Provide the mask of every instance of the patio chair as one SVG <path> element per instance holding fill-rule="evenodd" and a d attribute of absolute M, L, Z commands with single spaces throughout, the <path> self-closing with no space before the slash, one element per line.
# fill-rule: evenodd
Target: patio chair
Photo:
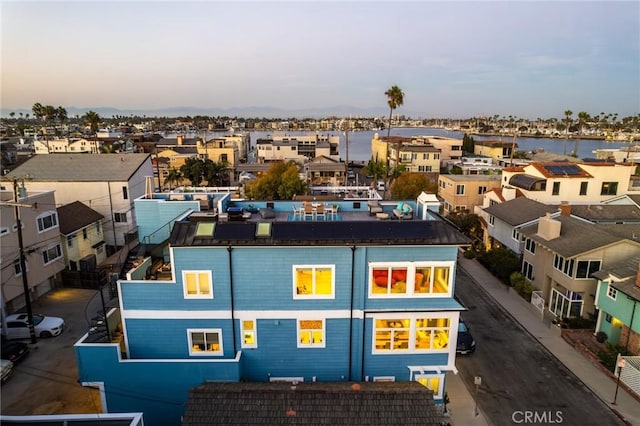
<path fill-rule="evenodd" d="M 310 216 L 311 220 L 315 219 L 315 211 L 313 207 L 310 203 L 306 203 L 304 206 L 304 220 L 306 220 L 308 216 L 309 218 Z"/>
<path fill-rule="evenodd" d="M 315 213 L 316 219 L 321 216 L 324 221 L 325 217 L 325 208 L 324 204 L 317 205 Z"/>
<path fill-rule="evenodd" d="M 302 219 L 301 215 L 302 217 L 303 212 L 302 208 L 295 205 L 292 206 L 293 214 L 293 220 L 296 220 L 296 218 L 301 219 Z"/>

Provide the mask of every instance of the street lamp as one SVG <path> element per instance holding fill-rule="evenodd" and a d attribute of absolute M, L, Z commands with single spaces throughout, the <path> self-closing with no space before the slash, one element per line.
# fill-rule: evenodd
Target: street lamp
<path fill-rule="evenodd" d="M 617 371 L 617 377 L 616 386 L 613 403 L 611 404 L 616 405 L 617 397 L 619 386 L 621 373 L 622 369 L 626 366 L 626 359 L 622 358 L 620 354 L 618 354 L 617 365 L 616 363 Z"/>
<path fill-rule="evenodd" d="M 475 404 L 474 415 L 477 416 L 479 415 L 478 408 L 478 391 L 482 381 L 481 376 L 475 376 L 474 379 L 474 383 L 476 388 L 475 395 Z"/>

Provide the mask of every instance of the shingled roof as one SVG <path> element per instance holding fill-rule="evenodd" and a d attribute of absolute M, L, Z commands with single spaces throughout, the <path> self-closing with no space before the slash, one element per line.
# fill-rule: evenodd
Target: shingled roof
<path fill-rule="evenodd" d="M 495 204 L 484 209 L 485 212 L 503 221 L 512 226 L 521 225 L 544 216 L 548 213 L 552 213 L 558 210 L 558 206 L 550 206 L 525 197 L 519 197 L 502 203 Z"/>
<path fill-rule="evenodd" d="M 440 425 L 442 418 L 435 406 L 432 392 L 416 382 L 363 382 L 301 383 L 294 385 L 289 383 L 245 382 L 239 383 L 204 383 L 190 391 L 182 426 L 226 425 L 316 425 L 320 424 L 335 425 Z"/>
<path fill-rule="evenodd" d="M 74 202 L 57 208 L 59 220 L 60 234 L 65 235 L 74 232 L 104 218 L 103 215 L 79 201 Z"/>

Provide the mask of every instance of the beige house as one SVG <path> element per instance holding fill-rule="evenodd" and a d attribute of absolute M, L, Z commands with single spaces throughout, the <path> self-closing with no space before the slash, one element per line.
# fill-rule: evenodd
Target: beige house
<path fill-rule="evenodd" d="M 434 138 L 425 136 L 419 136 L 407 137 L 397 136 L 381 137 L 376 133 L 371 142 L 372 159 L 385 163 L 392 169 L 396 168 L 399 165 L 404 166 L 407 171 L 427 173 L 432 172 L 439 173 L 442 159 L 442 154 L 441 149 L 428 142 Z"/>
<path fill-rule="evenodd" d="M 473 214 L 476 206 L 482 206 L 484 195 L 487 191 L 501 187 L 501 175 L 466 175 L 440 174 L 438 178 L 438 195 L 443 201 L 445 214 L 460 211 L 467 211 Z"/>
<path fill-rule="evenodd" d="M 507 187 L 517 188 L 527 197 L 546 204 L 559 204 L 564 201 L 574 204 L 596 204 L 619 195 L 628 194 L 640 194 L 640 188 L 632 184 L 632 176 L 636 167 L 630 164 L 595 162 L 597 163 L 547 162 L 545 163 L 533 163 L 523 166 L 504 168 L 502 172 L 502 186 Z"/>
<path fill-rule="evenodd" d="M 60 225 L 61 243 L 67 267 L 71 271 L 88 271 L 92 270 L 106 259 L 106 244 L 104 240 L 104 228 L 102 223 L 104 216 L 81 202 L 77 201 L 57 208 Z"/>
<path fill-rule="evenodd" d="M 34 141 L 34 149 L 36 154 L 78 153 L 100 153 L 100 148 L 103 143 L 99 140 L 90 140 L 82 138 L 57 138 L 59 139 L 45 140 L 38 140 Z"/>
<path fill-rule="evenodd" d="M 522 228 L 518 231 L 523 237 L 524 247 L 522 269 L 523 274 L 533 285 L 534 290 L 540 291 L 545 303 L 545 309 L 557 318 L 578 317 L 590 317 L 595 319 L 595 300 L 597 279 L 593 277 L 594 273 L 631 257 L 640 255 L 640 224 L 594 224 L 571 216 L 570 206 L 566 205 L 562 209 L 562 214 L 554 218 L 549 214 L 541 218 L 534 224 Z"/>
<path fill-rule="evenodd" d="M 496 160 L 510 159 L 518 146 L 517 143 L 509 141 L 483 140 L 476 140 L 474 143 L 474 155 L 490 157 Z"/>
<path fill-rule="evenodd" d="M 317 133 L 309 135 L 298 135 L 292 136 L 285 133 L 276 133 L 271 137 L 256 140 L 257 156 L 258 163 L 266 163 L 274 161 L 287 161 L 292 160 L 302 164 L 311 159 L 322 156 L 338 161 L 340 160 L 339 149 L 339 136 L 333 136 Z"/>
<path fill-rule="evenodd" d="M 305 164 L 304 169 L 307 181 L 310 185 L 320 185 L 324 184 L 335 185 L 340 185 L 344 183 L 345 179 L 345 172 L 346 168 L 344 162 L 334 160 L 334 159 L 322 156 L 319 156 Z"/>
<path fill-rule="evenodd" d="M 27 283 L 31 300 L 36 300 L 60 284 L 60 273 L 65 267 L 63 251 L 60 241 L 59 217 L 55 207 L 56 202 L 53 190 L 44 191 L 28 190 L 22 188 L 17 199 L 20 218 L 27 277 Z M 25 306 L 23 271 L 21 267 L 17 219 L 15 213 L 15 206 L 10 204 L 15 202 L 14 191 L 4 187 L 0 192 L 0 200 L 4 203 L 0 204 L 0 245 L 3 265 L 0 272 L 2 311 L 4 315 L 12 313 Z"/>

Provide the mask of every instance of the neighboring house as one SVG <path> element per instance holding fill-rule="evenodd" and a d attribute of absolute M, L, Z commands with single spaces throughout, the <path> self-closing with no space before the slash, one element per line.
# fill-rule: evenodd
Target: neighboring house
<path fill-rule="evenodd" d="M 24 179 L 24 184 L 28 190 L 54 190 L 57 204 L 62 206 L 79 200 L 108 219 L 104 223 L 104 236 L 109 256 L 128 241 L 135 239 L 137 227 L 135 213 L 133 209 L 133 200 L 145 194 L 145 180 L 147 176 L 153 176 L 150 154 L 84 154 L 82 155 L 36 155 L 6 175 L 10 178 Z"/>
<path fill-rule="evenodd" d="M 446 162 L 447 167 L 450 171 L 454 167 L 458 168 L 462 171 L 462 175 L 496 174 L 500 174 L 503 166 L 499 165 L 492 157 L 469 156 L 465 156 L 457 159 Z"/>
<path fill-rule="evenodd" d="M 571 206 L 565 205 L 561 208 L 562 214 L 554 218 L 549 214 L 539 219 L 538 223 L 520 228 L 519 232 L 525 239 L 524 245 L 522 270 L 527 279 L 532 282 L 534 290 L 540 290 L 548 311 L 559 318 L 572 317 L 588 317 L 595 318 L 596 279 L 593 274 L 602 270 L 607 270 L 617 263 L 634 256 L 640 256 L 640 224 L 613 225 L 609 224 L 596 224 L 571 216 Z"/>
<path fill-rule="evenodd" d="M 141 259 L 118 285 L 119 308 L 111 313 L 110 320 L 119 320 L 122 333 L 114 342 L 94 344 L 88 334 L 75 344 L 81 384 L 101 388 L 105 411 L 129 411 L 135 406 L 150 424 L 177 423 L 182 415 L 189 390 L 205 382 L 336 382 L 417 381 L 431 391 L 437 404 L 444 403 L 446 371 L 456 371 L 455 360 L 459 313 L 464 309 L 455 299 L 456 262 L 460 246 L 470 244 L 468 239 L 437 214 L 439 203 L 422 196 L 416 201 L 407 201 L 416 214 L 408 220 L 382 220 L 369 215 L 367 200 L 336 201 L 338 216 L 329 220 L 292 220 L 292 209 L 301 203 L 290 201 L 231 202 L 230 194 L 208 194 L 217 211 L 246 212 L 249 206 L 263 210 L 238 221 L 216 221 L 216 212 L 200 212 L 194 194 L 182 194 L 183 200 L 172 199 L 170 194 L 153 194 L 153 198 L 136 199 L 141 239 L 149 242 L 159 255 Z M 390 213 L 398 201 L 379 204 Z"/>
<path fill-rule="evenodd" d="M 285 161 L 292 160 L 302 164 L 310 159 L 322 156 L 330 158 L 336 161 L 340 161 L 339 148 L 340 140 L 339 136 L 334 136 L 317 133 L 309 135 L 300 135 L 292 136 L 282 133 L 275 133 L 271 138 L 261 138 L 256 140 L 257 158 L 257 162 L 264 163 L 275 161 Z"/>
<path fill-rule="evenodd" d="M 445 419 L 434 403 L 432 396 L 424 393 L 424 388 L 415 382 L 391 383 L 358 383 L 348 382 L 326 383 L 299 383 L 294 385 L 283 383 L 214 383 L 208 382 L 191 389 L 182 424 L 184 426 L 229 426 L 299 424 L 318 424 L 351 426 L 368 425 L 406 425 L 441 426 Z M 411 409 L 398 409 L 398 407 L 411 407 Z"/>
<path fill-rule="evenodd" d="M 82 138 L 57 138 L 59 139 L 43 140 L 35 140 L 34 142 L 35 154 L 48 154 L 71 153 L 99 153 L 102 142 L 98 140 L 90 140 Z"/>
<path fill-rule="evenodd" d="M 55 208 L 56 202 L 53 191 L 40 191 L 21 188 L 17 199 L 22 231 L 22 243 L 25 253 L 27 279 L 31 300 L 36 300 L 60 284 L 60 273 L 65 267 L 63 252 L 60 240 L 59 216 Z M 21 267 L 17 222 L 15 214 L 15 200 L 13 191 L 2 189 L 0 193 L 0 199 L 4 202 L 0 206 L 0 240 L 2 267 L 0 274 L 2 297 L 2 319 L 6 315 L 15 312 L 25 306 L 23 271 Z"/>
<path fill-rule="evenodd" d="M 501 175 L 466 175 L 440 174 L 438 178 L 438 195 L 444 202 L 444 210 L 445 214 L 462 211 L 474 212 L 476 206 L 482 205 L 484 195 L 487 191 L 501 186 Z"/>
<path fill-rule="evenodd" d="M 344 162 L 338 161 L 328 157 L 323 156 L 319 156 L 304 164 L 304 171 L 307 181 L 311 185 L 321 185 L 325 184 L 334 185 L 340 185 L 344 183 L 345 177 L 346 166 Z"/>
<path fill-rule="evenodd" d="M 67 268 L 71 271 L 83 271 L 92 270 L 107 258 L 102 222 L 104 216 L 78 201 L 57 208 L 62 246 Z"/>
<path fill-rule="evenodd" d="M 604 332 L 607 337 L 607 342 L 616 345 L 620 345 L 635 355 L 640 355 L 640 256 L 635 256 L 623 260 L 619 263 L 612 265 L 608 268 L 604 268 L 593 274 L 597 281 L 596 306 L 598 314 L 595 332 Z"/>
<path fill-rule="evenodd" d="M 514 141 L 481 140 L 474 140 L 474 154 L 479 156 L 490 157 L 497 161 L 506 160 L 510 160 L 519 144 Z"/>
<path fill-rule="evenodd" d="M 558 207 L 546 205 L 524 197 L 517 197 L 517 198 L 484 208 L 483 211 L 487 216 L 486 233 L 487 249 L 503 246 L 507 247 L 517 254 L 523 254 L 524 237 L 520 232 L 521 227 L 532 225 L 548 213 L 554 213 L 559 214 Z"/>
<path fill-rule="evenodd" d="M 250 137 L 249 133 L 218 136 L 214 139 L 208 140 L 204 143 L 200 141 L 197 142 L 198 154 L 203 158 L 208 158 L 215 162 L 219 162 L 226 161 L 234 171 L 239 164 L 247 161 L 247 158 L 250 147 Z"/>
<path fill-rule="evenodd" d="M 534 163 L 524 166 L 504 168 L 502 172 L 503 180 L 503 186 L 518 188 L 528 198 L 547 204 L 559 204 L 564 201 L 574 204 L 598 204 L 617 195 L 639 192 L 631 186 L 631 178 L 635 169 L 633 165 L 600 162 L 588 163 L 554 162 Z"/>
<path fill-rule="evenodd" d="M 396 168 L 398 159 L 400 165 L 404 166 L 407 171 L 413 172 L 432 173 L 432 172 L 439 173 L 442 161 L 451 159 L 443 157 L 441 148 L 435 146 L 431 141 L 435 137 L 421 136 L 406 137 L 398 136 L 381 137 L 377 132 L 371 142 L 372 159 L 385 163 L 392 169 Z M 440 138 L 437 142 L 447 149 L 447 153 L 459 152 L 455 156 L 457 159 L 462 152 L 454 149 L 459 146 L 453 143 L 448 138 Z M 460 148 L 462 143 L 460 140 Z"/>

